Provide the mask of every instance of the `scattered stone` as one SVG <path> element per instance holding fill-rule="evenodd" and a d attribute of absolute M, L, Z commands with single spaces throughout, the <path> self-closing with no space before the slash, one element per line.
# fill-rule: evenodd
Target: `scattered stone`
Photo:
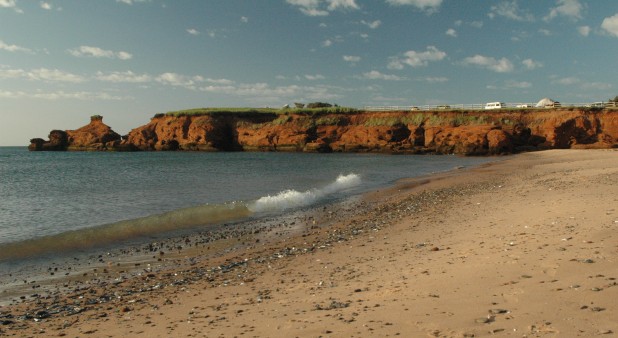
<path fill-rule="evenodd" d="M 491 309 L 490 308 L 489 313 L 494 315 L 499 314 L 505 314 L 509 312 L 509 310 L 503 309 Z"/>
<path fill-rule="evenodd" d="M 489 316 L 475 319 L 475 322 L 481 324 L 485 324 L 493 322 L 495 319 L 495 317 L 493 316 L 487 315 Z"/>
<path fill-rule="evenodd" d="M 315 307 L 316 310 L 331 310 L 336 309 L 345 308 L 349 307 L 350 303 L 348 301 L 347 303 L 341 302 L 334 300 L 332 300 L 330 304 L 327 306 L 323 306 L 319 304 L 316 304 Z"/>

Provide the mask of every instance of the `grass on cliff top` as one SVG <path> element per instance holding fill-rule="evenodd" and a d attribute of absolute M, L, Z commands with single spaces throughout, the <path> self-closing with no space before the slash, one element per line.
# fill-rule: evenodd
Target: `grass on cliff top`
<path fill-rule="evenodd" d="M 359 112 L 359 110 L 355 108 L 345 107 L 328 107 L 324 108 L 199 108 L 169 112 L 165 113 L 156 114 L 155 117 L 170 116 L 179 117 L 183 116 L 222 115 L 237 115 L 244 116 L 260 114 L 273 114 L 277 115 L 292 114 L 307 115 L 312 116 L 330 114 L 347 114 Z"/>

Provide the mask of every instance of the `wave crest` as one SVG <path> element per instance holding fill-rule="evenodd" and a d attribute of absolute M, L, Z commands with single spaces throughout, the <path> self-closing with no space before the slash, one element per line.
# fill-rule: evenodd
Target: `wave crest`
<path fill-rule="evenodd" d="M 361 182 L 360 176 L 356 174 L 350 174 L 346 175 L 339 175 L 335 181 L 324 187 L 308 190 L 304 192 L 300 192 L 295 190 L 285 190 L 273 196 L 264 196 L 253 202 L 248 205 L 249 210 L 254 213 L 261 212 L 274 212 L 281 211 L 292 208 L 307 206 L 315 203 L 333 194 L 359 185 Z"/>

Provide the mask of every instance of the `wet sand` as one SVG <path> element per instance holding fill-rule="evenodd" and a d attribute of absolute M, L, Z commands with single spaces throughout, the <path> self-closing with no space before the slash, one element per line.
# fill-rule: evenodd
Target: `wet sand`
<path fill-rule="evenodd" d="M 28 280 L 23 283 L 34 291 L 0 308 L 0 336 L 181 337 L 391 337 L 476 337 L 493 336 L 538 337 L 615 336 L 618 331 L 618 161 L 617 150 L 556 150 L 516 155 L 482 167 L 403 181 L 395 187 L 369 194 L 361 199 L 284 217 L 257 221 L 242 229 L 230 227 L 225 235 L 200 234 L 172 239 L 149 246 L 135 247 L 95 258 L 48 286 Z"/>

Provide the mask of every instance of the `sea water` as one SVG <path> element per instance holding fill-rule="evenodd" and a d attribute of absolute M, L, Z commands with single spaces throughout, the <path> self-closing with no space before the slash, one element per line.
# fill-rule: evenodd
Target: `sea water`
<path fill-rule="evenodd" d="M 209 225 L 236 221 L 267 214 L 283 213 L 322 203 L 328 203 L 393 184 L 396 180 L 450 170 L 457 167 L 478 165 L 491 159 L 449 156 L 433 156 L 366 154 L 324 154 L 252 152 L 132 152 L 30 152 L 24 147 L 0 147 L 0 261 L 28 255 L 45 254 L 118 242 L 128 239 L 145 238 L 153 234 L 196 229 Z"/>

